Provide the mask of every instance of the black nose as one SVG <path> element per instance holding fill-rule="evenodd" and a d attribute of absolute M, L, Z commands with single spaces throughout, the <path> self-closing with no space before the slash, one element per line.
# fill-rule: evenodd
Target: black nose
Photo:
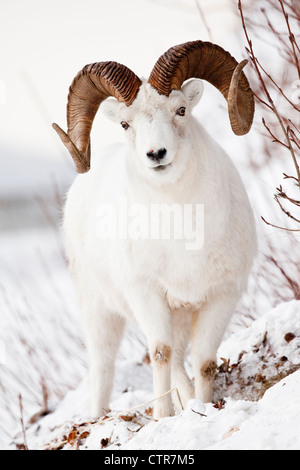
<path fill-rule="evenodd" d="M 155 152 L 152 150 L 151 149 L 148 153 L 147 151 L 147 156 L 152 160 L 157 162 L 163 159 L 165 156 L 167 152 L 168 151 L 164 148 L 162 148 Z"/>

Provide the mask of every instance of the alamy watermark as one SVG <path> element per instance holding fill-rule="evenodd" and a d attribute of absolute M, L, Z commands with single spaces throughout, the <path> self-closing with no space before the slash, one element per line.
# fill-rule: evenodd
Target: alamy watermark
<path fill-rule="evenodd" d="M 98 221 L 97 226 L 97 235 L 98 239 L 123 240 L 127 239 L 138 240 L 183 240 L 185 250 L 201 250 L 204 243 L 204 204 L 179 204 L 175 203 L 169 204 L 165 203 L 159 204 L 155 203 L 151 204 L 133 203 L 129 203 L 126 196 L 121 196 L 115 204 L 106 203 L 99 205 L 97 212 Z"/>

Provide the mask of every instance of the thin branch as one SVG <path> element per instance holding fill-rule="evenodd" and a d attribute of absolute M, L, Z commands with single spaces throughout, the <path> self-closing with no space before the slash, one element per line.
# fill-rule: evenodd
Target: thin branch
<path fill-rule="evenodd" d="M 300 298 L 300 286 L 297 282 L 293 281 L 289 275 L 286 272 L 272 256 L 267 256 L 267 260 L 268 259 L 279 269 L 281 273 L 287 281 L 294 295 L 295 299 L 299 300 Z"/>
<path fill-rule="evenodd" d="M 271 223 L 266 221 L 264 218 L 264 217 L 261 216 L 261 218 L 263 221 L 264 222 L 268 225 L 278 229 L 287 231 L 296 232 L 300 232 L 300 229 L 291 229 L 284 227 L 279 226 L 272 224 Z"/>
<path fill-rule="evenodd" d="M 270 135 L 273 139 L 273 142 L 279 143 L 280 144 L 286 148 L 288 149 L 289 147 L 284 143 L 277 138 L 272 132 L 265 122 L 265 120 L 266 119 L 262 118 L 262 122 L 264 126 Z"/>
<path fill-rule="evenodd" d="M 283 191 L 281 186 L 278 186 L 280 187 L 275 189 L 278 191 L 278 196 L 279 196 L 284 199 L 286 199 L 293 204 L 300 207 L 300 201 L 295 199 L 291 198 Z M 292 178 L 296 180 L 297 183 L 297 179 L 296 178 L 291 176 L 286 176 L 288 175 L 284 174 L 285 179 L 290 178 Z"/>
<path fill-rule="evenodd" d="M 286 33 L 282 32 L 282 33 L 276 30 L 268 17 L 266 13 L 265 8 L 261 8 L 261 11 L 264 16 L 266 21 L 269 28 L 272 32 L 276 39 L 278 39 L 285 49 L 285 51 L 289 56 L 289 49 L 288 45 L 285 41 L 284 38 L 286 37 Z"/>
<path fill-rule="evenodd" d="M 253 93 L 256 99 L 270 110 L 272 111 L 272 107 L 258 95 L 254 92 Z"/>
<path fill-rule="evenodd" d="M 291 45 L 293 53 L 293 55 L 295 63 L 298 73 L 299 79 L 300 77 L 300 66 L 298 58 L 296 52 L 295 47 L 297 48 L 298 52 L 300 52 L 299 48 L 296 42 L 295 37 L 291 30 L 289 22 L 288 15 L 285 10 L 282 0 L 278 0 L 280 4 L 287 26 L 289 34 L 289 38 Z"/>
<path fill-rule="evenodd" d="M 28 450 L 27 442 L 26 437 L 25 426 L 24 424 L 23 409 L 22 397 L 20 393 L 19 396 L 19 400 L 20 416 L 20 420 L 22 429 L 23 439 L 23 444 L 22 449 L 24 450 Z"/>
<path fill-rule="evenodd" d="M 241 0 L 238 0 L 238 6 L 240 13 L 243 28 L 244 32 L 249 48 L 250 54 L 250 58 L 254 66 L 263 90 L 271 106 L 272 110 L 276 117 L 279 123 L 285 138 L 286 143 L 292 157 L 293 161 L 296 170 L 298 181 L 299 187 L 300 189 L 300 170 L 294 151 L 291 141 L 282 119 L 273 101 L 262 76 L 260 71 L 260 67 L 257 59 L 254 52 L 251 39 L 249 37 L 246 26 L 243 13 Z"/>
<path fill-rule="evenodd" d="M 271 82 L 276 88 L 284 98 L 296 111 L 300 112 L 300 108 L 295 105 L 286 95 L 281 88 L 272 77 L 264 68 L 258 59 L 256 57 L 257 63 L 261 69 Z"/>
<path fill-rule="evenodd" d="M 283 213 L 293 220 L 298 223 L 300 223 L 300 220 L 295 217 L 288 211 L 283 207 L 279 199 L 280 195 L 275 195 L 274 198 L 275 200 L 278 204 Z"/>
<path fill-rule="evenodd" d="M 300 141 L 297 136 L 296 136 L 294 131 L 290 128 L 289 127 L 289 132 L 291 135 L 291 139 L 298 148 L 300 151 Z"/>
<path fill-rule="evenodd" d="M 284 179 L 294 179 L 297 183 L 297 178 L 293 176 L 288 175 L 285 173 L 283 173 L 284 177 Z"/>

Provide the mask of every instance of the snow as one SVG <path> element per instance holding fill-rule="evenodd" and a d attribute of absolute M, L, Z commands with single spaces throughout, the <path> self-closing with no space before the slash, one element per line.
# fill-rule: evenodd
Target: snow
<path fill-rule="evenodd" d="M 300 420 L 300 327 L 299 320 L 300 306 L 297 300 L 279 305 L 247 328 L 232 333 L 219 349 L 219 362 L 214 403 L 203 403 L 198 400 L 191 400 L 185 410 L 173 417 L 153 420 L 149 412 L 153 404 L 151 377 L 151 365 L 141 361 L 142 348 L 136 348 L 131 354 L 134 337 L 133 332 L 127 334 L 123 343 L 117 364 L 116 378 L 111 406 L 112 410 L 105 419 L 91 421 L 87 414 L 88 392 L 87 379 L 83 380 L 75 390 L 69 391 L 53 412 L 26 429 L 26 439 L 28 447 L 35 450 L 61 448 L 65 449 L 98 450 L 104 447 L 109 450 L 213 450 L 217 449 L 230 450 L 248 449 L 253 450 L 291 450 L 300 448 L 299 424 Z M 239 384 L 235 381 L 234 368 L 242 351 L 243 355 L 240 365 Z M 8 449 L 23 443 L 23 434 L 19 431 Z M 223 372 L 224 354 L 232 366 L 232 371 Z M 294 337 L 289 342 L 286 338 L 286 333 L 293 333 Z M 276 380 L 268 384 L 268 372 Z M 256 379 L 262 372 L 265 378 L 256 383 Z"/>
<path fill-rule="evenodd" d="M 170 46 L 192 39 L 211 40 L 196 10 L 194 0 L 137 0 L 105 2 L 100 11 L 96 0 L 72 3 L 55 0 L 44 2 L 41 10 L 38 0 L 31 0 L 15 9 L 15 2 L 6 3 L 0 22 L 0 39 L 8 46 L 1 51 L 2 62 L 8 64 L 0 77 L 0 112 L 6 118 L 1 120 L 0 141 L 0 449 L 22 448 L 25 440 L 29 449 L 132 450 L 177 450 L 300 449 L 300 302 L 293 299 L 290 285 L 268 257 L 271 253 L 292 279 L 297 279 L 298 240 L 290 234 L 266 227 L 260 220 L 260 214 L 281 225 L 281 221 L 272 197 L 276 185 L 280 184 L 283 171 L 289 172 L 289 163 L 279 158 L 265 164 L 261 162 L 263 148 L 259 132 L 260 116 L 256 117 L 253 130 L 248 136 L 237 138 L 232 136 L 222 96 L 206 84 L 204 96 L 195 112 L 210 133 L 218 126 L 218 136 L 224 148 L 230 153 L 244 180 L 257 219 L 260 253 L 253 269 L 248 289 L 234 316 L 218 352 L 218 365 L 213 403 L 191 400 L 186 409 L 175 416 L 154 421 L 150 413 L 153 405 L 152 376 L 145 340 L 140 329 L 129 324 L 117 358 L 115 380 L 110 412 L 105 420 L 91 420 L 87 413 L 89 390 L 87 380 L 87 364 L 82 325 L 75 290 L 66 264 L 60 226 L 60 216 L 65 195 L 75 173 L 71 162 L 51 128 L 51 122 L 56 121 L 64 127 L 66 93 L 74 74 L 86 63 L 98 60 L 117 60 L 131 67 L 137 74 L 147 76 L 157 57 Z M 212 0 L 201 4 L 215 42 L 221 44 L 239 58 L 244 58 L 239 23 L 228 1 Z M 122 133 L 101 116 L 93 128 L 93 155 L 97 155 L 103 145 L 115 140 L 122 140 Z M 187 354 L 186 367 L 192 378 L 192 370 Z"/>

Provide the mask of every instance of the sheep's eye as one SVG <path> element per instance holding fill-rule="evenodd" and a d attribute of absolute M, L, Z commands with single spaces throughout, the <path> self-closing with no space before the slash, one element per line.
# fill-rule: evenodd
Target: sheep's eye
<path fill-rule="evenodd" d="M 123 128 L 124 129 L 126 130 L 130 127 L 128 123 L 124 121 L 123 122 L 122 120 L 121 125 Z"/>
<path fill-rule="evenodd" d="M 176 114 L 180 116 L 185 116 L 186 107 L 185 109 L 185 107 L 181 107 L 176 110 Z"/>

